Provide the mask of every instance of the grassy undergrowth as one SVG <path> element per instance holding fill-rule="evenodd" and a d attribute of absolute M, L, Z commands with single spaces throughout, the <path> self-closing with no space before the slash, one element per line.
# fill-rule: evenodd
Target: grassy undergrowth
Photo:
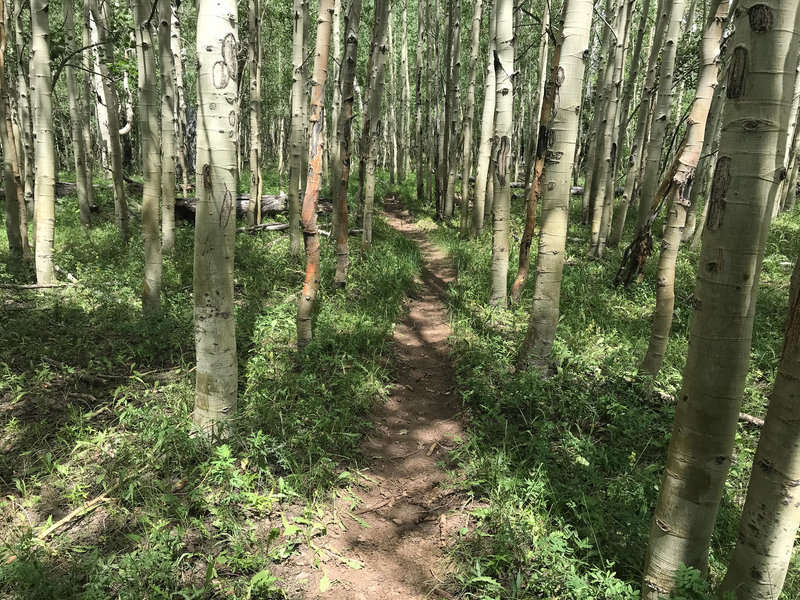
<path fill-rule="evenodd" d="M 97 187 L 100 212 L 88 237 L 80 230 L 75 197 L 58 200 L 55 262 L 80 280 L 80 286 L 46 291 L 0 290 L 0 597 L 29 599 L 258 598 L 282 597 L 268 568 L 321 529 L 315 506 L 332 486 L 349 484 L 349 470 L 358 468 L 360 436 L 369 425 L 368 410 L 383 397 L 391 371 L 389 343 L 402 302 L 420 268 L 417 247 L 377 219 L 373 252 L 359 260 L 357 238 L 352 238 L 354 257 L 347 291 L 332 291 L 334 250 L 323 241 L 322 287 L 313 344 L 299 357 L 294 347 L 296 298 L 302 282 L 303 261 L 290 257 L 288 238 L 282 233 L 237 236 L 236 285 L 240 394 L 236 433 L 225 445 L 213 447 L 195 435 L 189 422 L 193 403 L 192 249 L 194 228 L 183 223 L 178 229 L 175 252 L 164 260 L 163 314 L 142 318 L 139 299 L 144 260 L 136 218 L 131 244 L 123 247 L 112 220 L 113 204 L 107 187 Z M 94 510 L 41 540 L 37 535 L 49 524 L 104 493 L 109 497 Z M 0 283 L 34 281 L 31 266 L 12 272 L 5 267 L 7 247 L 4 231 L 0 235 Z M 277 176 L 267 175 L 267 190 L 277 192 Z"/>
<path fill-rule="evenodd" d="M 646 349 L 654 304 L 655 256 L 649 263 L 643 284 L 616 290 L 611 283 L 621 257 L 621 249 L 611 250 L 602 262 L 586 259 L 590 231 L 580 223 L 579 204 L 571 215 L 558 335 L 554 352 L 555 373 L 545 379 L 534 373 L 515 373 L 515 360 L 526 327 L 531 296 L 531 282 L 520 305 L 504 311 L 488 308 L 491 227 L 476 241 L 459 241 L 457 222 L 446 223 L 431 234 L 453 259 L 460 273 L 448 299 L 453 327 L 453 348 L 461 394 L 471 414 L 470 442 L 460 449 L 460 486 L 487 504 L 475 514 L 479 526 L 455 548 L 459 581 L 464 597 L 480 599 L 542 598 L 623 599 L 637 597 L 652 512 L 656 500 L 674 414 L 673 404 L 653 397 L 632 381 Z M 787 312 L 789 275 L 800 250 L 797 215 L 781 215 L 770 234 L 758 302 L 753 351 L 743 410 L 763 417 L 782 345 L 782 326 Z M 740 424 L 735 458 L 720 513 L 711 554 L 711 585 L 719 581 L 731 556 L 757 437 L 752 429 Z M 685 359 L 697 254 L 683 249 L 677 266 L 675 318 L 667 356 L 656 387 L 665 394 L 677 394 Z M 510 284 L 515 274 L 523 199 L 515 199 Z M 795 556 L 782 598 L 800 598 L 800 560 Z M 431 211 L 416 203 L 413 189 L 405 187 L 403 195 L 420 220 L 431 220 Z M 683 589 L 699 583 L 696 574 L 682 573 Z M 711 597 L 702 593 L 687 598 Z"/>

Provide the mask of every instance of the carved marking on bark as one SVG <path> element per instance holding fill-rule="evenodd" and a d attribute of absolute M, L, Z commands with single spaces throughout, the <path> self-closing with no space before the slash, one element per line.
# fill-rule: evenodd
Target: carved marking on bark
<path fill-rule="evenodd" d="M 755 32 L 767 32 L 773 30 L 775 18 L 772 9 L 768 5 L 762 4 L 757 4 L 750 7 L 748 14 L 749 22 L 751 29 Z"/>
<path fill-rule="evenodd" d="M 511 144 L 511 139 L 507 136 L 503 136 L 500 140 L 497 158 L 497 177 L 501 187 L 506 185 L 506 179 L 510 160 Z"/>
<path fill-rule="evenodd" d="M 223 61 L 219 61 L 214 64 L 212 71 L 212 77 L 214 86 L 218 89 L 222 89 L 226 88 L 229 82 L 230 78 L 227 66 Z"/>
<path fill-rule="evenodd" d="M 238 62 L 236 48 L 236 40 L 234 34 L 228 33 L 224 39 L 222 45 L 222 54 L 223 60 L 228 69 L 229 73 L 234 76 L 238 73 Z"/>
<path fill-rule="evenodd" d="M 226 190 L 221 206 L 219 219 L 220 227 L 225 228 L 229 221 L 233 211 L 234 203 L 233 196 L 230 190 Z"/>
<path fill-rule="evenodd" d="M 729 99 L 736 99 L 743 96 L 747 75 L 749 57 L 748 50 L 742 46 L 738 46 L 733 51 L 729 68 L 729 72 L 728 83 L 726 92 Z"/>
<path fill-rule="evenodd" d="M 213 186 L 212 182 L 211 173 L 211 168 L 209 164 L 204 164 L 202 170 L 204 188 L 207 190 L 211 190 Z"/>
<path fill-rule="evenodd" d="M 731 177 L 731 161 L 730 157 L 720 157 L 717 163 L 714 175 L 712 186 L 709 209 L 706 226 L 709 230 L 714 231 L 718 230 L 722 224 L 726 204 L 726 200 Z"/>

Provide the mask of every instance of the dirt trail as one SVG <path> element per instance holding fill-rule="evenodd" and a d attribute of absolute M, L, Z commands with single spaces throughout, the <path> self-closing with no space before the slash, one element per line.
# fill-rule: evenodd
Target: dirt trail
<path fill-rule="evenodd" d="M 443 550 L 469 522 L 465 500 L 440 485 L 448 478 L 437 465 L 464 435 L 464 424 L 459 415 L 461 404 L 454 391 L 447 341 L 451 331 L 441 297 L 455 275 L 445 255 L 430 243 L 399 205 L 387 199 L 387 222 L 419 244 L 425 262 L 420 283 L 408 302 L 407 313 L 395 327 L 394 344 L 397 378 L 387 402 L 377 408 L 372 418 L 377 427 L 361 446 L 370 464 L 362 487 L 353 486 L 353 494 L 362 501 L 352 509 L 353 497 L 341 492 L 333 512 L 326 516 L 327 534 L 311 540 L 317 550 L 307 548 L 274 571 L 297 598 L 364 600 L 373 598 L 415 600 L 452 597 L 441 585 L 449 569 L 443 560 Z"/>

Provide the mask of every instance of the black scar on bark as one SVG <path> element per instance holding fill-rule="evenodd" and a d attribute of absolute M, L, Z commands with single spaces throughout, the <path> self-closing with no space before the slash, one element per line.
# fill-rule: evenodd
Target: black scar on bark
<path fill-rule="evenodd" d="M 226 190 L 220 210 L 219 223 L 221 228 L 225 228 L 229 222 L 233 209 L 234 204 L 233 197 L 230 190 Z"/>
<path fill-rule="evenodd" d="M 713 180 L 710 198 L 709 210 L 706 227 L 712 231 L 717 231 L 723 222 L 723 218 L 726 205 L 726 200 L 731 178 L 731 158 L 724 156 L 719 158 L 716 167 Z"/>
<path fill-rule="evenodd" d="M 758 4 L 751 6 L 748 12 L 749 24 L 753 32 L 766 32 L 774 30 L 775 18 L 772 8 L 765 4 Z"/>
<path fill-rule="evenodd" d="M 222 47 L 222 58 L 228 69 L 229 73 L 235 75 L 238 71 L 238 62 L 236 49 L 237 45 L 235 36 L 231 33 L 228 33 L 223 40 Z"/>
<path fill-rule="evenodd" d="M 506 179 L 511 147 L 511 142 L 509 136 L 503 136 L 500 141 L 497 157 L 497 169 L 496 174 L 501 187 L 506 185 Z"/>
<path fill-rule="evenodd" d="M 217 61 L 212 68 L 212 77 L 215 88 L 220 89 L 226 89 L 230 79 L 228 67 L 226 65 L 223 61 Z"/>
<path fill-rule="evenodd" d="M 749 54 L 747 49 L 741 46 L 737 46 L 733 51 L 729 68 L 729 72 L 728 83 L 726 92 L 729 99 L 737 99 L 743 96 L 747 77 Z"/>

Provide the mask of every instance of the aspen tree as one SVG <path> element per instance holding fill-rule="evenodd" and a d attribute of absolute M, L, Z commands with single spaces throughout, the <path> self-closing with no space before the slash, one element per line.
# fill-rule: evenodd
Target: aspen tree
<path fill-rule="evenodd" d="M 426 96 L 425 124 L 427 156 L 426 167 L 426 201 L 429 206 L 433 203 L 435 157 L 434 144 L 435 137 L 434 130 L 436 125 L 431 125 L 431 117 L 434 113 L 435 100 L 433 100 L 435 95 L 434 66 L 433 52 L 434 46 L 434 35 L 432 35 L 431 10 L 431 2 L 425 2 L 426 42 L 426 74 L 425 78 Z"/>
<path fill-rule="evenodd" d="M 451 57 L 451 72 L 450 81 L 446 96 L 450 104 L 450 109 L 446 126 L 448 135 L 446 139 L 447 146 L 445 150 L 446 154 L 447 180 L 444 207 L 444 216 L 448 218 L 454 215 L 455 191 L 458 167 L 458 128 L 460 109 L 461 21 L 462 4 L 461 0 L 453 0 L 453 9 L 451 27 L 452 40 Z M 466 186 L 469 183 L 467 177 Z"/>
<path fill-rule="evenodd" d="M 769 2 L 740 0 L 733 20 L 734 28 L 719 156 L 714 175 L 697 274 L 687 359 L 663 479 L 651 529 L 644 574 L 642 598 L 652 600 L 668 595 L 674 587 L 674 573 L 682 563 L 706 572 L 710 539 L 732 457 L 739 410 L 749 363 L 756 298 L 772 208 L 784 171 L 782 146 L 788 124 L 798 45 L 799 2 Z"/>
<path fill-rule="evenodd" d="M 675 296 L 675 269 L 682 231 L 685 224 L 689 193 L 704 143 L 705 128 L 719 71 L 718 62 L 719 49 L 728 8 L 728 0 L 712 0 L 709 6 L 709 14 L 704 30 L 699 59 L 700 66 L 695 97 L 691 106 L 685 135 L 686 140 L 678 160 L 678 167 L 673 177 L 667 200 L 670 204 L 664 232 L 659 260 L 656 290 L 656 306 L 649 344 L 644 358 L 639 367 L 639 374 L 648 378 L 652 385 L 663 363 L 673 316 Z"/>
<path fill-rule="evenodd" d="M 50 48 L 49 5 L 47 0 L 31 0 L 31 29 L 32 77 L 35 180 L 34 191 L 35 247 L 35 264 L 37 284 L 46 285 L 55 282 L 55 272 L 53 260 L 55 216 L 55 145 L 52 100 L 52 77 L 50 57 Z"/>
<path fill-rule="evenodd" d="M 194 254 L 194 315 L 197 363 L 194 422 L 200 429 L 213 437 L 226 437 L 230 431 L 228 421 L 237 409 L 237 360 L 235 330 L 234 279 L 236 164 L 237 85 L 236 78 L 238 71 L 237 7 L 235 0 L 197 0 L 197 120 L 197 203 Z"/>
<path fill-rule="evenodd" d="M 248 5 L 249 20 L 248 59 L 250 74 L 250 109 L 249 113 L 250 135 L 249 167 L 250 171 L 250 191 L 247 218 L 247 223 L 251 226 L 261 222 L 261 202 L 263 183 L 261 168 L 261 138 L 260 129 L 261 107 L 261 53 L 260 30 L 260 0 L 249 0 Z"/>
<path fill-rule="evenodd" d="M 800 374 L 800 299 L 796 289 L 790 289 L 790 303 L 783 348 L 774 386 L 753 462 L 746 498 L 738 531 L 736 548 L 721 587 L 721 592 L 732 592 L 738 600 L 767 600 L 779 598 L 787 573 L 800 521 L 800 504 L 798 500 L 797 483 L 800 478 L 800 407 L 797 385 Z M 792 279 L 797 280 L 799 261 Z"/>
<path fill-rule="evenodd" d="M 484 101 L 482 113 L 480 141 L 478 149 L 478 159 L 476 168 L 475 191 L 473 202 L 471 230 L 471 235 L 474 239 L 481 234 L 485 217 L 485 208 L 487 184 L 492 148 L 492 138 L 494 131 L 495 107 L 495 83 L 494 60 L 496 28 L 496 13 L 489 0 L 488 10 L 489 18 L 488 49 L 484 82 Z"/>
<path fill-rule="evenodd" d="M 408 45 L 408 0 L 402 0 L 401 11 L 401 34 L 400 67 L 402 80 L 401 97 L 401 105 L 402 109 L 399 138 L 398 153 L 398 176 L 400 183 L 404 181 L 410 168 L 410 126 L 411 118 L 410 114 L 411 98 L 409 70 Z"/>
<path fill-rule="evenodd" d="M 183 73 L 182 50 L 178 7 L 177 3 L 172 6 L 171 15 L 170 34 L 172 58 L 172 63 L 174 70 L 174 82 L 175 86 L 174 101 L 176 145 L 178 150 L 177 155 L 182 174 L 182 194 L 184 198 L 188 197 L 189 177 L 189 170 L 191 166 L 187 157 L 186 148 L 186 133 L 187 127 L 185 94 Z"/>
<path fill-rule="evenodd" d="M 298 348 L 303 349 L 309 344 L 312 338 L 312 321 L 314 305 L 320 282 L 320 253 L 319 234 L 317 226 L 317 205 L 322 183 L 324 144 L 323 131 L 325 124 L 325 114 L 324 103 L 331 35 L 334 0 L 320 0 L 314 65 L 309 116 L 309 174 L 302 207 L 301 218 L 306 254 L 306 266 L 305 279 L 298 304 L 297 321 Z M 347 221 L 342 224 L 346 231 Z"/>
<path fill-rule="evenodd" d="M 513 86 L 512 79 L 514 71 L 513 22 L 513 0 L 496 0 L 496 25 L 494 66 L 496 82 L 495 119 L 494 145 L 496 146 L 497 156 L 494 177 L 493 224 L 491 271 L 490 302 L 493 306 L 505 307 L 507 303 L 507 278 L 509 261 L 511 190 L 510 186 L 513 122 Z"/>
<path fill-rule="evenodd" d="M 120 138 L 119 113 L 116 95 L 111 79 L 109 65 L 113 63 L 114 57 L 113 43 L 106 34 L 110 29 L 110 15 L 108 5 L 108 0 L 92 0 L 91 9 L 97 31 L 100 58 L 99 71 L 104 98 L 106 102 L 108 124 L 109 146 L 109 154 L 114 186 L 115 214 L 117 225 L 120 230 L 123 241 L 126 245 L 130 238 L 129 219 L 123 176 L 122 149 Z"/>
<path fill-rule="evenodd" d="M 25 203 L 28 211 L 32 211 L 34 199 L 34 147 L 32 121 L 31 87 L 29 83 L 29 61 L 26 56 L 25 49 L 30 47 L 23 38 L 24 25 L 22 0 L 14 0 L 15 28 L 15 52 L 17 83 L 16 89 L 20 120 L 20 134 L 22 145 L 22 151 L 20 167 L 21 174 L 24 178 L 24 191 Z"/>
<path fill-rule="evenodd" d="M 18 263 L 25 257 L 27 240 L 23 240 L 21 225 L 21 213 L 25 210 L 24 199 L 24 190 L 19 171 L 16 145 L 14 141 L 14 133 L 10 117 L 10 103 L 6 78 L 5 63 L 5 55 L 7 40 L 5 24 L 5 0 L 0 0 L 0 141 L 2 145 L 4 170 L 5 210 L 5 224 L 9 247 L 9 256 L 11 264 Z"/>
<path fill-rule="evenodd" d="M 93 47 L 91 51 L 93 62 L 88 72 L 93 74 L 93 83 L 96 112 L 100 142 L 100 156 L 101 172 L 104 179 L 111 180 L 113 175 L 110 156 L 111 148 L 111 139 L 108 110 L 108 102 L 105 96 L 106 88 L 101 70 L 102 68 L 101 49 L 97 23 L 91 11 L 88 17 L 88 26 L 90 33 L 90 40 Z M 85 0 L 90 9 L 94 4 L 95 0 Z"/>
<path fill-rule="evenodd" d="M 560 296 L 568 223 L 572 164 L 579 125 L 579 112 L 585 68 L 585 58 L 588 54 L 592 12 L 592 2 L 588 0 L 566 0 L 560 58 L 554 82 L 560 101 L 554 114 L 549 133 L 551 144 L 546 150 L 542 204 L 541 230 L 538 248 L 537 275 L 534 283 L 533 300 L 527 331 L 520 353 L 519 364 L 522 368 L 533 366 L 543 371 L 547 369 L 560 313 Z"/>
<path fill-rule="evenodd" d="M 337 194 L 334 200 L 338 223 L 336 246 L 337 260 L 335 278 L 335 286 L 342 288 L 346 285 L 349 260 L 348 225 L 348 187 L 350 174 L 352 129 L 354 94 L 354 84 L 358 55 L 358 38 L 362 0 L 351 0 L 345 20 L 345 49 L 340 72 L 340 86 L 342 97 L 342 103 L 337 125 L 337 138 L 340 148 L 338 153 L 341 163 L 338 169 L 340 180 L 334 188 Z"/>
<path fill-rule="evenodd" d="M 397 102 L 395 67 L 395 62 L 394 58 L 395 50 L 393 30 L 393 16 L 390 14 L 388 25 L 388 43 L 387 50 L 388 54 L 389 80 L 387 132 L 386 140 L 388 145 L 390 182 L 391 186 L 395 183 L 398 167 L 398 139 L 397 112 L 395 106 Z"/>
<path fill-rule="evenodd" d="M 361 151 L 366 151 L 365 181 L 362 246 L 362 252 L 368 250 L 372 243 L 372 223 L 374 206 L 375 180 L 377 164 L 378 142 L 383 130 L 383 124 L 381 118 L 381 106 L 383 97 L 384 77 L 388 47 L 387 41 L 388 29 L 388 22 L 390 18 L 390 0 L 379 0 L 375 10 L 375 21 L 374 28 L 375 38 L 374 54 L 372 62 L 371 87 L 365 122 L 365 128 L 368 132 L 368 143 L 366 148 Z"/>
<path fill-rule="evenodd" d="M 551 30 L 551 8 L 550 3 L 546 1 L 541 18 L 542 24 L 540 33 L 539 50 L 537 61 L 537 80 L 535 98 L 535 105 L 533 110 L 532 131 L 529 136 L 526 151 L 524 180 L 526 189 L 530 182 L 538 141 L 538 136 L 545 86 L 547 79 L 545 75 L 548 69 L 548 60 L 549 38 Z"/>
<path fill-rule="evenodd" d="M 469 181 L 472 174 L 473 154 L 472 148 L 473 142 L 473 126 L 475 107 L 475 86 L 478 58 L 480 51 L 480 38 L 483 0 L 475 0 L 473 11 L 469 70 L 467 94 L 462 127 L 463 145 L 462 158 L 463 162 L 462 169 L 462 195 L 460 219 L 460 237 L 468 238 L 470 226 L 470 214 L 469 210 L 470 196 L 470 185 Z"/>
<path fill-rule="evenodd" d="M 330 171 L 329 175 L 330 189 L 334 205 L 331 217 L 331 242 L 335 243 L 338 238 L 339 213 L 336 209 L 336 199 L 338 195 L 338 186 L 341 179 L 340 167 L 342 162 L 339 155 L 340 147 L 340 140 L 338 132 L 339 115 L 342 109 L 341 80 L 341 65 L 338 61 L 343 58 L 340 41 L 341 35 L 341 28 L 340 24 L 341 14 L 344 8 L 342 0 L 335 0 L 334 5 L 332 32 L 332 62 L 333 68 L 332 81 L 333 97 L 330 115 L 330 121 L 333 132 L 333 142 L 325 144 L 326 150 L 326 158 L 328 165 L 326 172 Z M 326 138 L 328 136 L 326 126 Z"/>
<path fill-rule="evenodd" d="M 83 117 L 81 121 L 81 137 L 84 149 L 84 164 L 87 201 L 90 207 L 94 206 L 94 186 L 93 182 L 94 166 L 92 135 L 92 108 L 96 103 L 95 97 L 92 92 L 91 79 L 90 75 L 93 64 L 92 57 L 94 53 L 90 50 L 84 50 L 82 54 L 82 66 L 84 72 L 82 78 L 82 99 Z M 90 9 L 88 0 L 84 0 L 82 7 L 82 44 L 84 48 L 89 48 L 91 44 Z"/>
<path fill-rule="evenodd" d="M 68 60 L 65 69 L 70 118 L 70 127 L 79 208 L 81 225 L 87 230 L 91 224 L 89 197 L 87 189 L 92 183 L 87 181 L 86 164 L 86 148 L 84 147 L 82 129 L 84 118 L 80 103 L 80 97 L 75 69 Z M 74 9 L 72 0 L 64 0 L 64 27 L 65 47 L 67 54 L 74 54 L 75 48 Z"/>
<path fill-rule="evenodd" d="M 675 62 L 680 31 L 686 3 L 685 0 L 666 0 L 664 10 L 669 13 L 665 37 L 664 48 L 661 54 L 661 60 L 657 98 L 650 128 L 647 157 L 642 178 L 636 226 L 636 234 L 644 227 L 653 206 L 660 179 L 660 164 L 662 157 L 666 131 L 668 125 L 674 93 L 673 86 Z"/>
<path fill-rule="evenodd" d="M 423 56 L 426 37 L 424 12 L 419 5 L 417 11 L 418 22 L 416 52 L 416 167 L 416 178 L 417 198 L 419 202 L 423 201 L 425 194 L 425 184 L 424 175 L 426 155 L 423 148 L 423 143 L 425 132 L 425 122 L 423 118 L 423 73 L 424 69 Z"/>
<path fill-rule="evenodd" d="M 142 294 L 142 304 L 144 312 L 157 312 L 160 308 L 160 298 L 162 279 L 162 258 L 159 219 L 159 201 L 161 193 L 161 151 L 159 135 L 159 106 L 152 31 L 150 24 L 151 5 L 143 0 L 133 1 L 134 30 L 138 71 L 139 133 L 141 137 L 143 182 L 142 207 L 142 235 L 144 246 L 145 261 L 144 282 Z"/>
<path fill-rule="evenodd" d="M 789 128 L 786 133 L 785 153 L 786 157 L 784 162 L 787 169 L 787 178 L 782 182 L 782 186 L 780 200 L 773 209 L 773 217 L 774 219 L 781 210 L 786 210 L 787 203 L 792 204 L 796 193 L 797 171 L 796 151 L 794 147 L 800 148 L 800 128 L 798 124 L 800 117 L 800 65 L 796 71 L 795 82 L 791 111 L 792 117 Z M 788 202 L 790 198 L 792 202 Z"/>
<path fill-rule="evenodd" d="M 306 124 L 304 120 L 305 113 L 304 104 L 306 103 L 305 88 L 304 48 L 305 16 L 308 0 L 294 0 L 294 16 L 292 46 L 292 63 L 293 67 L 291 99 L 291 116 L 289 150 L 289 174 L 288 195 L 290 250 L 292 256 L 299 256 L 302 248 L 302 234 L 299 226 L 300 220 L 301 185 L 303 171 L 304 133 Z"/>
<path fill-rule="evenodd" d="M 175 68 L 172 50 L 172 36 L 171 32 L 172 10 L 171 0 L 158 0 L 158 42 L 160 63 L 161 99 L 161 181 L 162 251 L 171 252 L 175 242 L 175 188 L 176 184 L 175 117 Z"/>

